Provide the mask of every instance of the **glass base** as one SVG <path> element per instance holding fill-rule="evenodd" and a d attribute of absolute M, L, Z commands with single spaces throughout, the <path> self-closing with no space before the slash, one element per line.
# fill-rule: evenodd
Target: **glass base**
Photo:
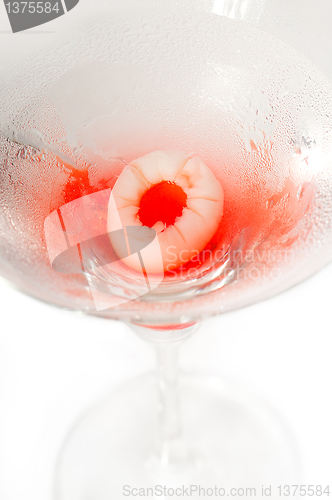
<path fill-rule="evenodd" d="M 214 496 L 235 496 L 233 488 L 238 489 L 238 496 L 244 496 L 277 498 L 277 486 L 285 484 L 299 484 L 298 460 L 292 437 L 276 413 L 265 404 L 250 395 L 243 393 L 220 379 L 181 374 L 179 386 L 184 435 L 189 451 L 188 459 L 184 462 L 173 466 L 164 466 L 153 454 L 158 433 L 158 423 L 157 408 L 158 402 L 156 376 L 147 374 L 124 384 L 85 414 L 70 433 L 60 454 L 55 477 L 54 500 L 117 500 L 132 496 L 156 498 L 187 496 L 203 498 Z M 271 493 L 262 494 L 262 485 L 265 489 L 271 487 Z M 246 492 L 247 488 L 256 488 L 255 492 Z"/>

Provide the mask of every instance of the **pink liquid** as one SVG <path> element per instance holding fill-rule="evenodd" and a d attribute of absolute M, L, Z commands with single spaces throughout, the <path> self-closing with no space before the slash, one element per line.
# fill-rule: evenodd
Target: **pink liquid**
<path fill-rule="evenodd" d="M 176 269 L 165 273 L 165 278 L 176 278 L 191 270 L 200 268 L 217 250 L 229 248 L 233 241 L 245 230 L 246 234 L 241 250 L 244 252 L 268 238 L 270 249 L 290 246 L 297 239 L 296 235 L 287 236 L 296 226 L 310 207 L 314 187 L 308 183 L 298 186 L 288 177 L 281 190 L 268 198 L 266 186 L 259 183 L 252 182 L 244 197 L 231 190 L 227 183 L 223 184 L 225 198 L 222 219 L 216 232 L 203 251 L 199 254 L 193 251 L 192 260 Z M 186 202 L 182 189 L 165 182 L 155 185 L 143 195 L 139 215 L 142 224 L 152 227 L 157 220 L 162 220 L 166 225 L 171 224 L 181 214 Z M 57 208 L 78 198 L 110 188 L 110 183 L 108 179 L 99 179 L 98 184 L 93 184 L 89 178 L 88 170 L 80 171 L 71 169 L 70 174 L 62 189 L 62 201 Z M 94 205 L 93 210 L 98 212 L 97 217 L 93 218 L 95 226 L 93 232 L 101 234 L 107 232 L 107 213 L 104 207 L 100 209 Z"/>

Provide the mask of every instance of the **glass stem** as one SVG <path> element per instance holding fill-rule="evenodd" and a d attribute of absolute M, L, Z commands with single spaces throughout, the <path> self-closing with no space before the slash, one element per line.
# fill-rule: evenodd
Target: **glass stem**
<path fill-rule="evenodd" d="M 156 346 L 158 367 L 159 417 L 159 448 L 158 452 L 162 467 L 179 464 L 187 460 L 188 452 L 183 436 L 182 423 L 180 412 L 180 407 L 178 385 L 178 373 L 179 369 L 178 365 L 179 347 L 179 343 L 162 343 Z"/>
<path fill-rule="evenodd" d="M 159 330 L 135 324 L 129 325 L 141 339 L 146 341 L 155 347 L 157 356 L 158 400 L 159 428 L 157 438 L 157 446 L 154 446 L 154 451 L 146 463 L 154 480 L 165 479 L 169 474 L 174 478 L 178 471 L 183 481 L 183 473 L 191 477 L 195 467 L 194 461 L 184 435 L 182 425 L 180 400 L 178 386 L 179 374 L 178 357 L 180 345 L 196 331 L 198 324 L 191 324 L 184 328 L 171 330 Z"/>

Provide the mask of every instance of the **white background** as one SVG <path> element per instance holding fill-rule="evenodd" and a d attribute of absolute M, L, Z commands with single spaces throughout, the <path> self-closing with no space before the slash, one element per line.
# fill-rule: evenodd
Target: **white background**
<path fill-rule="evenodd" d="M 0 348 L 0 500 L 50 500 L 53 468 L 59 449 L 68 429 L 84 410 L 96 400 L 106 394 L 120 381 L 151 369 L 154 364 L 154 351 L 122 324 L 51 307 L 19 293 L 4 283 L 0 283 L 1 323 Z M 332 267 L 329 266 L 307 281 L 277 297 L 242 310 L 209 320 L 201 328 L 182 348 L 181 365 L 187 369 L 206 369 L 215 374 L 230 377 L 274 406 L 290 427 L 299 447 L 303 465 L 305 484 L 330 484 L 332 489 L 332 401 L 332 356 L 331 295 Z"/>

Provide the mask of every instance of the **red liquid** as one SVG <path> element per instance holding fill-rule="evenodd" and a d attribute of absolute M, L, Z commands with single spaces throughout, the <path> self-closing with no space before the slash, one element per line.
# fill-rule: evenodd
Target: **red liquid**
<path fill-rule="evenodd" d="M 91 185 L 89 179 L 89 175 L 88 170 L 80 171 L 71 169 L 71 173 L 65 185 L 64 192 L 64 204 L 68 203 L 74 200 L 79 198 L 107 188 L 106 181 L 96 186 Z"/>
<path fill-rule="evenodd" d="M 227 184 L 223 185 L 225 198 L 222 218 L 217 231 L 203 251 L 199 255 L 193 254 L 192 260 L 177 269 L 165 274 L 165 277 L 174 277 L 194 268 L 198 268 L 209 258 L 212 265 L 211 255 L 222 248 L 227 249 L 245 230 L 241 250 L 244 252 L 267 239 L 271 248 L 282 245 L 284 247 L 292 244 L 296 236 L 287 237 L 288 232 L 299 222 L 310 205 L 313 192 L 312 185 L 301 198 L 297 195 L 299 187 L 288 179 L 279 193 L 275 193 L 272 197 L 268 196 L 266 187 L 252 183 L 245 196 L 240 196 L 228 189 Z M 162 182 L 152 187 L 143 195 L 138 215 L 143 225 L 151 227 L 160 220 L 167 225 L 173 224 L 176 218 L 181 216 L 187 197 L 182 188 L 171 182 Z M 97 186 L 90 184 L 88 170 L 82 171 L 72 171 L 64 187 L 62 205 L 83 196 L 109 188 L 109 184 L 107 180 L 99 182 Z M 107 213 L 104 208 L 96 219 L 99 233 L 107 232 Z"/>

